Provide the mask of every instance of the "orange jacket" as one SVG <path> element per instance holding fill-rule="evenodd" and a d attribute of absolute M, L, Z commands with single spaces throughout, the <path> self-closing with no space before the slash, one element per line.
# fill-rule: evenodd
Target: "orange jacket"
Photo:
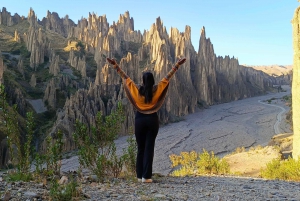
<path fill-rule="evenodd" d="M 151 103 L 145 103 L 145 97 L 139 94 L 139 88 L 122 69 L 116 64 L 114 67 L 122 78 L 123 80 L 123 85 L 127 96 L 129 100 L 136 110 L 137 110 L 142 113 L 146 114 L 150 114 L 158 111 L 162 105 L 166 96 L 169 84 L 169 81 L 178 69 L 179 65 L 177 64 L 169 71 L 165 78 L 162 79 L 158 84 L 153 86 L 153 97 Z"/>
<path fill-rule="evenodd" d="M 126 78 L 123 83 L 126 94 L 129 100 L 138 111 L 145 114 L 150 114 L 158 111 L 162 105 L 164 101 L 168 88 L 169 84 L 169 80 L 165 78 L 162 79 L 158 84 L 153 86 L 153 97 L 151 103 L 145 103 L 145 97 L 139 94 L 139 89 L 137 85 L 129 78 Z"/>

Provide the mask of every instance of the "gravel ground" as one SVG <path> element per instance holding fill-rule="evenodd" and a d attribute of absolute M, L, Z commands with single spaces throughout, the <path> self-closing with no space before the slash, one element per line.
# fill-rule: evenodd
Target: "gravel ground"
<path fill-rule="evenodd" d="M 208 200 L 216 201 L 235 200 L 247 201 L 248 200 L 293 200 L 300 201 L 300 183 L 296 182 L 289 182 L 274 180 L 267 180 L 251 178 L 240 178 L 234 177 L 212 176 L 190 177 L 177 178 L 165 176 L 155 178 L 154 183 L 143 184 L 136 181 L 131 181 L 120 179 L 114 179 L 108 182 L 100 183 L 90 181 L 86 181 L 78 188 L 81 192 L 81 197 L 77 200 L 85 200 L 94 201 L 99 200 L 108 201 L 121 200 L 119 201 L 159 200 L 180 201 L 185 200 L 189 201 Z M 12 183 L 0 182 L 0 190 L 8 189 L 6 196 L 12 201 L 49 200 L 49 190 L 42 183 L 38 184 L 34 183 L 16 182 Z"/>

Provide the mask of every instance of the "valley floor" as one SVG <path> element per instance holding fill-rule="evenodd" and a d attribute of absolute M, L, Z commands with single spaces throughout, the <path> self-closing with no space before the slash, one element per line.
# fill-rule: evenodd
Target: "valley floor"
<path fill-rule="evenodd" d="M 289 108 L 281 98 L 290 94 L 290 86 L 282 86 L 287 92 L 272 93 L 262 96 L 254 97 L 213 106 L 208 109 L 201 110 L 189 115 L 185 116 L 182 121 L 175 123 L 171 123 L 160 128 L 156 141 L 153 171 L 167 176 L 172 170 L 169 155 L 174 154 L 179 154 L 184 151 L 191 151 L 202 152 L 204 148 L 208 151 L 214 151 L 215 155 L 221 157 L 232 152 L 238 147 L 243 147 L 247 148 L 259 145 L 266 146 L 271 139 L 278 131 L 281 133 L 289 133 L 291 132 L 285 119 L 285 115 Z M 79 166 L 77 155 L 63 161 L 62 168 L 63 173 L 71 170 L 76 170 Z M 121 153 L 123 149 L 127 147 L 126 136 L 119 138 L 116 142 L 117 152 Z M 267 104 L 267 100 L 272 100 L 271 104 Z"/>
<path fill-rule="evenodd" d="M 160 128 L 156 141 L 153 171 L 159 173 L 166 175 L 170 173 L 171 169 L 171 164 L 169 159 L 169 155 L 174 154 L 179 154 L 184 151 L 191 151 L 202 152 L 204 148 L 208 151 L 213 151 L 217 156 L 221 157 L 232 152 L 238 147 L 244 147 L 246 148 L 259 145 L 266 146 L 271 139 L 275 134 L 291 132 L 285 119 L 285 115 L 289 108 L 281 98 L 290 94 L 290 86 L 284 86 L 286 92 L 272 93 L 262 96 L 254 97 L 218 105 L 211 106 L 210 108 L 185 116 L 183 121 L 169 124 Z M 121 150 L 126 147 L 126 137 L 119 138 L 116 144 Z M 271 99 L 273 99 L 269 105 L 266 101 Z"/>

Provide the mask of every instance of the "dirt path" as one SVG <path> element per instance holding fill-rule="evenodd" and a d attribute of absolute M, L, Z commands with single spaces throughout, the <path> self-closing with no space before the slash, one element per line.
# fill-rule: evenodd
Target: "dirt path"
<path fill-rule="evenodd" d="M 279 134 L 283 132 L 280 132 L 279 126 L 282 119 L 282 115 L 286 112 L 286 109 L 282 107 L 277 105 L 269 104 L 264 103 L 259 100 L 258 102 L 262 104 L 268 105 L 270 106 L 277 107 L 281 109 L 281 113 L 280 111 L 277 115 L 277 120 L 275 124 L 274 125 L 274 130 L 275 134 Z"/>

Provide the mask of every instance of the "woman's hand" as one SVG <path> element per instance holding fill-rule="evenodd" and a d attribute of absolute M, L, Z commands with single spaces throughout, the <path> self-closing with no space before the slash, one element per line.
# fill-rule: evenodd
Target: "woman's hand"
<path fill-rule="evenodd" d="M 113 59 L 107 58 L 107 61 L 114 66 L 118 63 Z"/>
<path fill-rule="evenodd" d="M 179 65 L 181 65 L 186 62 L 186 58 L 183 58 L 177 61 L 178 66 Z"/>

